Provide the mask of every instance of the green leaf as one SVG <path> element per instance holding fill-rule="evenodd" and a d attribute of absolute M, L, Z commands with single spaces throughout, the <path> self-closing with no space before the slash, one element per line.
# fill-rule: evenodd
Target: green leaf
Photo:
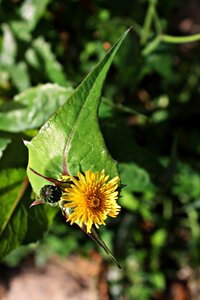
<path fill-rule="evenodd" d="M 0 65 L 7 66 L 11 66 L 14 64 L 16 56 L 17 48 L 16 42 L 12 32 L 7 24 L 2 24 L 3 38 L 1 47 L 0 52 Z"/>
<path fill-rule="evenodd" d="M 20 93 L 31 86 L 30 79 L 28 71 L 27 65 L 24 61 L 20 62 L 19 63 L 12 66 L 9 71 L 10 71 L 10 75 L 12 80 L 14 84 L 17 88 Z M 20 77 L 20 81 L 19 79 Z"/>
<path fill-rule="evenodd" d="M 67 88 L 61 87 L 55 84 L 47 84 L 31 88 L 16 96 L 15 97 L 13 102 L 5 105 L 1 107 L 0 114 L 0 130 L 11 132 L 19 132 L 28 129 L 36 128 L 40 126 L 57 110 L 59 106 L 63 104 L 72 93 L 72 88 Z"/>
<path fill-rule="evenodd" d="M 27 42 L 31 40 L 31 35 L 29 31 L 29 28 L 26 21 L 18 20 L 11 20 L 9 23 L 11 28 L 13 32 L 16 37 L 17 38 L 22 40 L 23 41 Z"/>
<path fill-rule="evenodd" d="M 28 157 L 27 149 L 24 146 L 24 145 L 21 134 L 12 134 L 8 136 L 11 140 L 7 147 L 4 151 L 3 155 L 0 162 L 1 168 L 0 167 L 1 170 L 5 169 L 14 168 L 20 168 L 25 165 L 26 165 Z"/>
<path fill-rule="evenodd" d="M 24 0 L 19 10 L 19 13 L 20 15 L 27 23 L 28 30 L 30 31 L 34 30 L 38 22 L 41 18 L 45 12 L 46 10 L 47 5 L 49 4 L 50 0 Z"/>
<path fill-rule="evenodd" d="M 120 194 L 122 196 L 119 198 L 119 202 L 120 206 L 121 206 L 126 209 L 132 212 L 138 211 L 137 210 L 139 206 L 139 202 L 138 201 L 132 193 L 128 192 L 127 191 L 123 189 Z"/>
<path fill-rule="evenodd" d="M 66 173 L 65 166 L 66 164 L 69 174 L 76 175 L 79 170 L 84 171 L 89 169 L 93 171 L 101 171 L 103 168 L 112 178 L 118 174 L 116 164 L 107 151 L 99 126 L 97 118 L 97 112 L 100 101 L 101 90 L 107 73 L 114 57 L 121 44 L 128 32 L 127 30 L 101 62 L 97 66 L 86 78 L 64 105 L 49 120 L 41 129 L 36 137 L 30 142 L 26 144 L 29 150 L 28 176 L 34 191 L 38 194 L 41 188 L 47 181 L 37 176 L 30 171 L 30 167 L 43 175 L 55 178 L 60 178 L 63 173 Z"/>
<path fill-rule="evenodd" d="M 48 207 L 42 206 L 35 207 L 34 210 L 29 209 L 31 203 L 30 194 L 30 189 L 28 189 L 28 179 L 27 181 L 25 170 L 21 168 L 17 169 L 7 169 L 0 172 L 0 209 L 1 213 L 0 224 L 0 260 L 13 250 L 21 245 L 38 241 L 48 229 L 52 222 L 52 218 L 57 214 L 57 210 L 52 210 Z"/>
<path fill-rule="evenodd" d="M 14 249 L 20 245 L 24 238 L 27 228 L 27 214 L 24 206 L 19 204 L 20 196 L 20 188 L 25 176 L 25 169 L 9 169 L 7 170 L 3 170 L 0 174 L 0 209 L 1 213 L 0 224 L 0 260 L 7 254 Z"/>
<path fill-rule="evenodd" d="M 56 60 L 55 56 L 52 51 L 50 46 L 42 37 L 38 37 L 32 44 L 32 48 L 28 49 L 25 55 L 28 63 L 34 68 L 38 71 L 45 74 L 47 79 L 52 82 L 55 83 L 66 86 L 67 84 L 66 77 L 63 71 L 61 64 Z"/>
<path fill-rule="evenodd" d="M 53 211 L 50 207 L 46 206 L 39 205 L 33 209 L 30 209 L 30 205 L 32 201 L 31 199 L 27 197 L 26 202 L 26 211 L 28 215 L 27 222 L 27 229 L 26 234 L 23 240 L 23 244 L 27 244 L 31 243 L 36 242 L 43 237 L 44 234 L 49 228 L 52 223 L 53 219 L 59 210 L 55 209 Z"/>
<path fill-rule="evenodd" d="M 122 182 L 122 183 L 126 185 L 125 189 L 128 191 L 137 192 L 145 192 L 150 189 L 151 191 L 153 187 L 153 184 L 147 171 L 137 165 L 133 163 L 120 163 L 119 165 L 119 169 Z"/>
<path fill-rule="evenodd" d="M 11 139 L 7 138 L 1 138 L 0 136 L 0 159 L 2 157 L 3 153 L 3 152 L 6 148 L 7 146 L 11 141 Z"/>
<path fill-rule="evenodd" d="M 17 38 L 22 40 L 25 41 L 30 41 L 31 39 L 31 33 L 35 28 L 38 22 L 45 13 L 46 12 L 46 8 L 50 0 L 42 0 L 44 1 L 36 0 L 24 0 L 22 4 L 17 12 L 17 18 L 10 21 L 9 23 L 12 30 Z"/>
<path fill-rule="evenodd" d="M 167 235 L 167 231 L 166 230 L 161 228 L 154 232 L 151 238 L 151 241 L 154 247 L 160 247 L 164 245 Z"/>
<path fill-rule="evenodd" d="M 200 196 L 200 176 L 198 171 L 186 164 L 182 163 L 178 163 L 176 173 L 174 176 L 174 183 L 172 190 L 173 194 L 177 195 L 180 199 L 181 202 L 186 204 L 194 201 L 194 199 L 198 199 Z"/>
<path fill-rule="evenodd" d="M 147 57 L 147 61 L 146 62 L 151 68 L 157 72 L 162 76 L 169 82 L 175 82 L 177 78 L 177 76 L 172 67 L 173 63 L 172 58 L 171 56 L 167 54 L 159 55 L 152 54 Z"/>

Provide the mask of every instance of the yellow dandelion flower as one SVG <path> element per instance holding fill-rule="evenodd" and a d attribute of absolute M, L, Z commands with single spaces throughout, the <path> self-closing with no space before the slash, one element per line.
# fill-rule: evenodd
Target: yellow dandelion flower
<path fill-rule="evenodd" d="M 117 188 L 120 180 L 118 176 L 109 181 L 108 180 L 109 176 L 105 174 L 104 169 L 99 176 L 98 172 L 93 173 L 89 170 L 85 172 L 85 176 L 79 172 L 77 178 L 71 177 L 72 183 L 70 187 L 66 188 L 62 196 L 62 200 L 64 200 L 63 208 L 67 208 L 72 209 L 72 213 L 68 217 L 67 221 L 70 221 L 70 224 L 77 223 L 82 227 L 83 224 L 85 224 L 87 228 L 87 233 L 91 233 L 91 229 L 93 224 L 98 228 L 101 224 L 105 225 L 105 221 L 108 215 L 113 218 L 117 216 L 121 208 L 116 201 L 118 197 L 118 193 Z"/>

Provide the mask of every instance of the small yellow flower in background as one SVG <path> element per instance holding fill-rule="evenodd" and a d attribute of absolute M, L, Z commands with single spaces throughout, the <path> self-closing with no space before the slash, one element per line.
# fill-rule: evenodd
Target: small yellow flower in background
<path fill-rule="evenodd" d="M 78 172 L 78 178 L 71 177 L 71 181 L 73 182 L 70 187 L 66 188 L 64 194 L 63 192 L 62 199 L 66 202 L 62 205 L 66 208 L 72 209 L 72 212 L 69 216 L 67 220 L 72 224 L 75 222 L 79 223 L 81 228 L 83 223 L 87 226 L 87 233 L 91 233 L 91 229 L 93 224 L 98 228 L 101 224 L 105 225 L 105 221 L 108 215 L 109 216 L 114 218 L 118 215 L 121 208 L 116 201 L 118 198 L 118 193 L 117 189 L 120 180 L 118 176 L 109 181 L 108 180 L 109 176 L 105 174 L 104 169 L 99 176 L 98 172 L 93 173 L 89 170 L 85 172 L 85 176 Z"/>

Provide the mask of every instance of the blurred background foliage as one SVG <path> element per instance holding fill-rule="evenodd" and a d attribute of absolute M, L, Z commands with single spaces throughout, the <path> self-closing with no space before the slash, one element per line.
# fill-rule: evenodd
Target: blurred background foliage
<path fill-rule="evenodd" d="M 199 225 L 200 209 L 200 137 L 199 126 L 200 108 L 199 99 L 200 93 L 199 78 L 200 74 L 199 37 L 200 28 L 199 17 L 199 2 L 194 0 L 174 1 L 138 0 L 111 1 L 99 0 L 56 0 L 0 0 L 0 176 L 4 205 L 9 197 L 15 197 L 23 181 L 27 162 L 27 150 L 21 139 L 31 139 L 46 120 L 66 99 L 85 76 L 105 54 L 124 31 L 131 26 L 132 31 L 118 53 L 107 79 L 99 112 L 101 128 L 108 148 L 111 154 L 118 162 L 122 183 L 126 185 L 119 201 L 122 207 L 122 212 L 118 218 L 110 221 L 106 228 L 101 228 L 100 233 L 124 267 L 117 276 L 109 278 L 109 288 L 111 299 L 159 299 L 159 295 L 164 291 L 169 291 L 170 283 L 177 280 L 189 280 L 183 271 L 187 269 L 195 273 L 200 264 L 200 229 Z M 9 265 L 17 265 L 29 251 L 34 251 L 37 263 L 44 263 L 53 252 L 64 256 L 74 253 L 81 253 L 88 256 L 95 244 L 76 228 L 65 224 L 64 219 L 58 213 L 48 233 L 39 244 L 20 248 L 3 261 Z M 52 222 L 54 212 L 44 211 L 38 209 L 37 214 L 41 215 L 41 234 L 34 231 L 34 213 L 27 217 L 27 222 L 31 222 L 33 230 L 27 234 L 21 233 L 21 241 L 16 242 L 16 248 L 20 243 L 27 244 L 38 239 Z M 30 204 L 30 189 L 23 196 L 22 200 Z"/>

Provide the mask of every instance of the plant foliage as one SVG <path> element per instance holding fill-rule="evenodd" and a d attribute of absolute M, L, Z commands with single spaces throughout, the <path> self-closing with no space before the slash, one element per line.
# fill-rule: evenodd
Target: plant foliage
<path fill-rule="evenodd" d="M 194 12 L 198 10 L 197 4 L 187 1 L 126 0 L 122 2 L 110 1 L 66 1 L 0 0 L 0 259 L 21 245 L 28 245 L 41 239 L 48 229 L 48 233 L 35 251 L 35 255 L 48 257 L 49 249 L 65 255 L 75 252 L 87 253 L 95 245 L 83 234 L 66 223 L 56 209 L 43 205 L 28 209 L 31 203 L 46 181 L 30 172 L 29 166 L 44 176 L 60 179 L 65 163 L 71 175 L 89 169 L 101 171 L 104 167 L 112 179 L 118 173 L 124 186 L 119 202 L 122 207 L 119 217 L 107 223 L 107 227 L 101 229 L 101 235 L 118 258 L 123 268 L 117 281 L 110 279 L 110 293 L 113 298 L 124 296 L 128 299 L 148 300 L 167 289 L 171 282 L 178 279 L 182 269 L 187 267 L 194 271 L 200 265 L 199 244 L 200 170 L 199 157 L 200 151 L 198 122 L 200 114 L 199 95 L 199 42 L 200 38 Z M 126 29 L 133 27 L 127 36 Z M 31 184 L 28 182 L 26 168 Z"/>

